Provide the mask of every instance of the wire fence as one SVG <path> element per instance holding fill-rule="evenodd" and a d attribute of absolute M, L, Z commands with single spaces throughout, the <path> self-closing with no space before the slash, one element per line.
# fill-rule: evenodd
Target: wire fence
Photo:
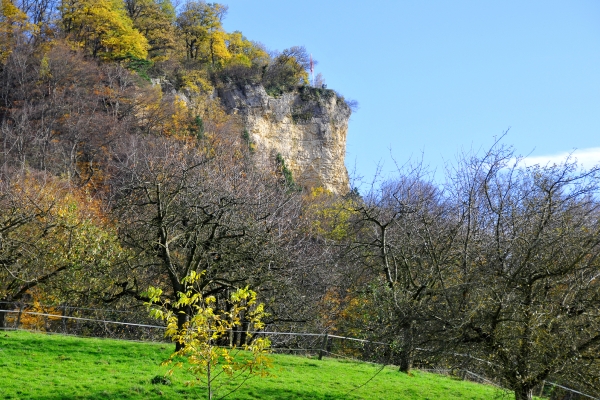
<path fill-rule="evenodd" d="M 148 316 L 144 309 L 126 310 L 75 307 L 66 305 L 46 305 L 20 302 L 12 303 L 0 302 L 0 316 L 3 322 L 0 329 L 38 331 L 86 337 L 103 337 L 123 340 L 165 342 L 164 325 L 156 325 L 155 320 L 149 319 L 141 320 Z M 241 345 L 247 334 L 268 337 L 272 343 L 271 349 L 274 353 L 295 354 L 317 357 L 321 360 L 323 356 L 365 362 L 388 363 L 391 346 L 386 343 L 325 333 L 307 333 L 272 331 L 239 331 L 231 331 L 229 345 Z M 544 381 L 536 391 L 536 395 L 554 400 L 600 399 L 560 384 Z M 494 386 L 503 389 L 497 382 L 474 372 L 464 369 L 433 369 L 419 368 L 422 370 Z"/>
<path fill-rule="evenodd" d="M 88 337 L 98 337 L 142 341 L 165 341 L 164 334 L 165 326 L 157 324 L 156 320 L 150 318 L 146 309 L 120 310 L 76 307 L 65 305 L 48 305 L 37 303 L 16 302 L 12 303 L 0 302 L 0 319 L 4 315 L 4 329 L 19 329 L 57 333 Z M 267 325 L 267 330 L 256 332 L 248 332 L 233 329 L 229 338 L 225 340 L 225 345 L 241 345 L 248 334 L 270 337 L 273 352 L 282 353 L 324 356 L 379 362 L 383 361 L 389 351 L 389 344 L 323 333 L 313 333 L 285 332 L 270 329 Z"/>
<path fill-rule="evenodd" d="M 157 325 L 155 320 L 151 319 L 143 310 L 115 310 L 109 309 L 76 307 L 65 305 L 48 305 L 37 303 L 0 303 L 0 314 L 4 312 L 4 329 L 21 329 L 65 334 L 88 337 L 102 337 L 118 339 L 150 341 L 164 341 L 164 326 Z"/>

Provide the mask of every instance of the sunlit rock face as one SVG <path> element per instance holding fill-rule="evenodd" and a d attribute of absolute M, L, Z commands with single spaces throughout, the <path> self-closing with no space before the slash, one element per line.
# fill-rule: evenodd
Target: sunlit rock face
<path fill-rule="evenodd" d="M 229 113 L 236 113 L 242 118 L 250 137 L 256 148 L 255 155 L 262 163 L 273 164 L 277 154 L 281 155 L 292 174 L 295 182 L 305 187 L 322 187 L 334 193 L 344 194 L 349 191 L 348 173 L 344 164 L 348 123 L 351 111 L 347 104 L 331 90 L 306 87 L 292 93 L 285 93 L 277 97 L 270 96 L 261 85 L 232 85 L 219 91 L 219 96 Z"/>

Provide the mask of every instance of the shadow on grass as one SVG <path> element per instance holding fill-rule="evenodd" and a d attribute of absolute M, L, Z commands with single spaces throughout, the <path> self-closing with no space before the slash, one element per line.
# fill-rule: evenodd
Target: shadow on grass
<path fill-rule="evenodd" d="M 200 399 L 205 398 L 197 393 L 163 393 L 158 389 L 143 393 L 127 393 L 120 391 L 112 392 L 106 391 L 91 393 L 86 393 L 85 396 L 66 395 L 58 393 L 54 395 L 28 396 L 27 398 L 33 400 L 81 400 L 85 399 L 96 400 L 121 399 L 139 399 L 141 395 L 146 399 L 166 399 L 170 398 L 185 399 Z M 281 389 L 265 389 L 260 392 L 244 393 L 243 399 L 266 399 L 289 400 L 312 400 L 316 399 L 327 400 L 345 400 L 353 397 L 342 395 L 321 395 L 309 390 L 303 391 L 297 391 Z M 7 397 L 7 399 L 22 399 L 18 394 L 14 397 Z M 237 399 L 235 393 L 227 397 L 229 399 Z"/>
<path fill-rule="evenodd" d="M 308 389 L 303 391 L 297 391 L 282 389 L 264 389 L 260 394 L 256 393 L 256 399 L 298 400 L 310 400 L 314 399 L 331 400 L 346 400 L 354 397 L 349 397 L 349 395 L 326 395 L 318 394 Z"/>
<path fill-rule="evenodd" d="M 170 399 L 174 398 L 179 399 L 201 399 L 205 398 L 197 393 L 172 393 L 174 392 L 164 393 L 159 390 L 153 390 L 140 393 L 129 393 L 121 391 L 86 392 L 86 394 L 81 396 L 75 395 L 68 395 L 57 393 L 53 395 L 47 395 L 33 396 L 29 394 L 25 397 L 18 395 L 6 397 L 7 400 L 14 399 L 22 399 L 26 398 L 32 400 L 94 400 L 133 399 L 137 400 L 142 398 L 145 399 Z"/>

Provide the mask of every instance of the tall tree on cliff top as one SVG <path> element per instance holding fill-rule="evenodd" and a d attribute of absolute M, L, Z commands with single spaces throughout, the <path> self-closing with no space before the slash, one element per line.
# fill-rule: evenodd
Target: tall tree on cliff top
<path fill-rule="evenodd" d="M 230 63 L 242 65 L 248 67 L 255 65 L 267 65 L 270 58 L 268 54 L 265 50 L 262 45 L 250 41 L 238 30 L 227 35 L 227 41 L 226 39 L 227 48 L 232 57 Z"/>
<path fill-rule="evenodd" d="M 133 26 L 146 37 L 149 46 L 148 51 L 150 59 L 158 61 L 168 59 L 171 53 L 176 48 L 175 29 L 175 10 L 170 0 L 124 0 L 125 6 L 129 18 L 133 21 Z"/>
<path fill-rule="evenodd" d="M 187 59 L 200 61 L 205 63 L 209 63 L 214 67 L 222 66 L 225 61 L 231 57 L 225 42 L 227 36 L 222 27 L 222 21 L 226 14 L 228 7 L 217 3 L 206 3 L 202 1 L 193 1 L 185 4 L 184 8 L 177 18 L 176 22 L 179 34 L 183 37 L 185 43 Z"/>
<path fill-rule="evenodd" d="M 127 14 L 122 0 L 63 0 L 60 9 L 62 20 L 62 25 L 65 33 L 69 38 L 77 43 L 94 57 L 99 57 L 109 59 L 118 59 L 130 57 L 145 59 L 148 53 L 148 43 L 145 37 L 133 27 L 133 23 Z"/>
<path fill-rule="evenodd" d="M 308 84 L 308 71 L 310 67 L 310 56 L 304 46 L 295 46 L 284 50 L 273 58 L 269 64 L 267 69 L 263 77 L 263 84 L 268 93 L 283 93 L 294 89 L 298 86 Z"/>

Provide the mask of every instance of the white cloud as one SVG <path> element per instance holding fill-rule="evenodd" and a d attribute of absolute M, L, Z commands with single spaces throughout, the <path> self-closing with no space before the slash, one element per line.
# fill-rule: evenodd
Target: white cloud
<path fill-rule="evenodd" d="M 551 155 L 531 156 L 523 158 L 520 165 L 530 166 L 538 164 L 541 166 L 563 163 L 570 155 L 572 161 L 577 161 L 579 166 L 588 169 L 597 165 L 600 164 L 600 147 L 594 147 L 596 148 L 579 149 L 569 152 L 564 152 Z"/>

